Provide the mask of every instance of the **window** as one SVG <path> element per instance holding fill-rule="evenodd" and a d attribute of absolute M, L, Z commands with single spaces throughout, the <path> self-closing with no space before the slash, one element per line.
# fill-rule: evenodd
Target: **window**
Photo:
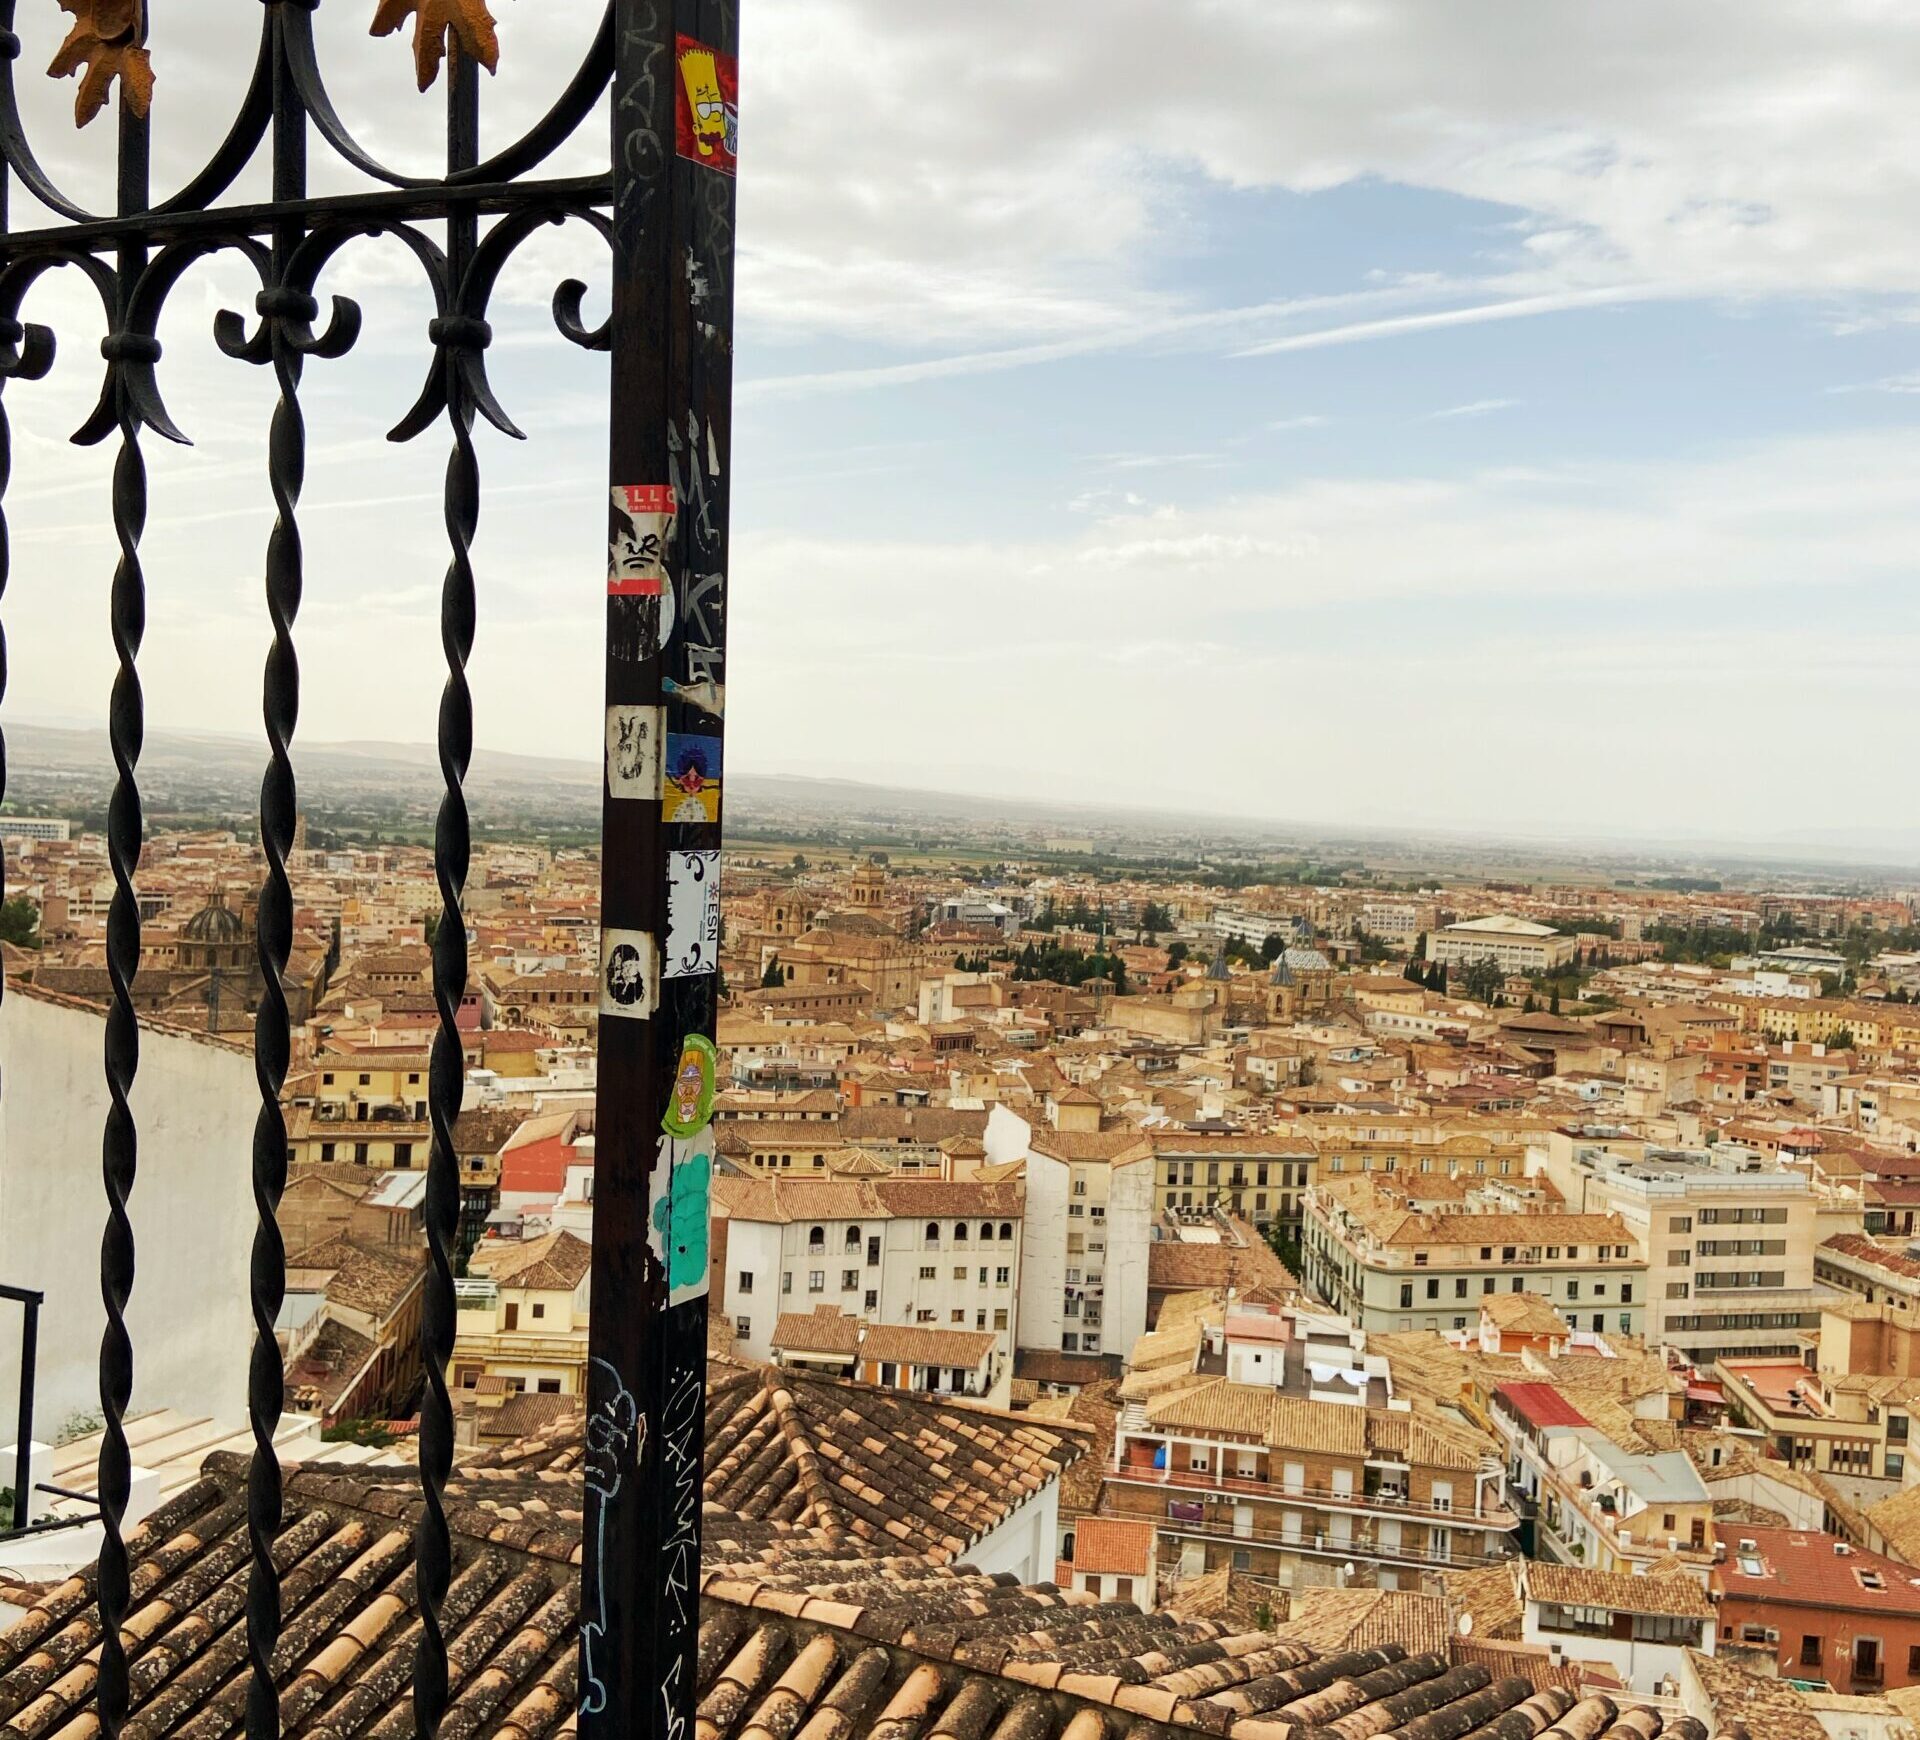
<path fill-rule="evenodd" d="M 936 1318 L 936 1313 L 930 1309 L 921 1309 L 916 1311 L 915 1322 L 922 1324 L 932 1324 Z"/>
<path fill-rule="evenodd" d="M 1413 1290 L 1411 1282 L 1405 1282 L 1400 1285 L 1400 1304 L 1403 1308 L 1410 1307 L 1413 1301 Z"/>
<path fill-rule="evenodd" d="M 841 1287 L 843 1291 L 853 1291 L 859 1287 L 860 1273 L 859 1269 L 844 1269 L 842 1273 Z"/>
<path fill-rule="evenodd" d="M 1009 1284 L 1010 1278 L 1010 1269 L 1006 1267 L 998 1267 L 995 1271 L 995 1286 L 1005 1286 Z"/>
<path fill-rule="evenodd" d="M 530 1314 L 533 1319 L 544 1319 L 546 1307 L 543 1302 L 533 1302 L 530 1309 Z"/>
<path fill-rule="evenodd" d="M 409 1141 L 398 1141 L 394 1144 L 393 1157 L 393 1165 L 395 1169 L 412 1170 L 413 1152 L 413 1143 Z"/>
<path fill-rule="evenodd" d="M 736 1338 L 740 1340 L 751 1339 L 751 1317 L 735 1317 L 734 1326 Z"/>
<path fill-rule="evenodd" d="M 537 1381 L 537 1393 L 548 1395 L 557 1395 L 561 1393 L 561 1380 L 557 1378 L 542 1378 Z"/>
<path fill-rule="evenodd" d="M 936 1279 L 937 1271 L 935 1267 L 930 1264 L 919 1267 L 918 1278 L 923 1281 L 931 1281 Z"/>
<path fill-rule="evenodd" d="M 356 1164 L 364 1165 L 368 1163 L 369 1153 L 369 1144 L 363 1141 L 354 1143 L 354 1159 Z"/>
<path fill-rule="evenodd" d="M 931 1222 L 926 1224 L 925 1233 L 925 1240 L 928 1246 L 937 1247 L 940 1240 L 940 1230 L 938 1222 Z"/>
<path fill-rule="evenodd" d="M 818 1251 L 823 1249 L 825 1241 L 824 1227 L 816 1225 L 810 1228 L 808 1239 L 810 1251 Z"/>
<path fill-rule="evenodd" d="M 1566 1297 L 1570 1300 L 1575 1300 L 1579 1298 L 1580 1291 L 1578 1279 L 1568 1278 L 1566 1290 Z"/>
<path fill-rule="evenodd" d="M 810 1270 L 808 1276 L 808 1292 L 813 1293 L 822 1293 L 825 1288 L 825 1272 L 821 1270 Z"/>
<path fill-rule="evenodd" d="M 781 1278 L 781 1294 L 790 1295 L 792 1291 L 792 1283 L 793 1277 L 791 1271 L 783 1271 Z"/>
<path fill-rule="evenodd" d="M 1496 1286 L 1496 1277 L 1488 1276 L 1482 1279 L 1482 1295 L 1494 1293 Z"/>
<path fill-rule="evenodd" d="M 1005 1308 L 993 1310 L 993 1328 L 998 1331 L 1005 1331 L 1009 1326 L 1009 1313 Z"/>
<path fill-rule="evenodd" d="M 950 1314 L 950 1324 L 964 1327 L 966 1313 L 964 1309 L 951 1309 Z"/>
<path fill-rule="evenodd" d="M 986 1266 L 980 1266 L 977 1272 L 977 1278 L 978 1284 L 983 1286 L 987 1284 L 988 1280 L 988 1270 Z"/>
<path fill-rule="evenodd" d="M 1687 1215 L 1669 1217 L 1669 1233 L 1691 1233 L 1693 1226 L 1692 1217 Z"/>
<path fill-rule="evenodd" d="M 1435 1300 L 1439 1295 L 1439 1281 L 1435 1278 L 1429 1278 L 1426 1283 L 1426 1298 Z"/>
<path fill-rule="evenodd" d="M 876 1290 L 867 1290 L 864 1294 L 863 1309 L 869 1313 L 878 1311 L 878 1295 Z"/>
<path fill-rule="evenodd" d="M 1685 1282 L 1672 1282 L 1667 1285 L 1666 1294 L 1667 1299 L 1688 1299 L 1690 1291 L 1689 1284 Z"/>
<path fill-rule="evenodd" d="M 1633 1287 L 1632 1282 L 1622 1282 L 1620 1292 L 1620 1299 L 1623 1304 L 1632 1303 Z"/>
<path fill-rule="evenodd" d="M 861 1237 L 861 1228 L 857 1225 L 850 1225 L 847 1230 L 845 1238 L 845 1249 L 850 1252 L 857 1251 L 860 1245 Z"/>
<path fill-rule="evenodd" d="M 1010 1240 L 1013 1236 L 1013 1222 L 1003 1222 L 1000 1226 L 1000 1231 L 999 1235 L 1002 1240 Z"/>
<path fill-rule="evenodd" d="M 1894 1413 L 1889 1413 L 1887 1420 L 1886 1436 L 1889 1444 L 1903 1444 L 1908 1442 L 1909 1428 L 1909 1415 Z"/>
<path fill-rule="evenodd" d="M 321 1161 L 329 1163 L 333 1162 L 335 1158 L 335 1149 L 336 1145 L 332 1142 L 324 1142 L 321 1147 Z"/>
<path fill-rule="evenodd" d="M 739 1271 L 737 1278 L 736 1291 L 741 1294 L 751 1294 L 753 1290 L 753 1274 L 749 1271 Z"/>
<path fill-rule="evenodd" d="M 957 1282 L 966 1282 L 969 1271 L 965 1265 L 960 1265 L 953 1268 L 952 1279 Z"/>
<path fill-rule="evenodd" d="M 1464 1276 L 1455 1279 L 1454 1288 L 1454 1295 L 1457 1299 L 1466 1297 L 1468 1292 L 1468 1281 Z"/>

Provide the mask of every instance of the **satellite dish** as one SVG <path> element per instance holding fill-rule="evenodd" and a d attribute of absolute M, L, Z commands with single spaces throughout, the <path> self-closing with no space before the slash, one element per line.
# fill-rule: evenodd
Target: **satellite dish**
<path fill-rule="evenodd" d="M 1470 1637 L 1473 1629 L 1473 1616 L 1471 1612 L 1463 1612 L 1458 1616 L 1457 1629 L 1460 1636 L 1465 1637 Z"/>

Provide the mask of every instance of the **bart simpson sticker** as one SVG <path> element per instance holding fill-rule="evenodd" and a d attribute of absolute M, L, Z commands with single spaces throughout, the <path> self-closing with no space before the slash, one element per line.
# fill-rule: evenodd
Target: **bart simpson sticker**
<path fill-rule="evenodd" d="M 737 59 L 720 55 L 687 35 L 677 37 L 678 78 L 676 112 L 677 151 L 680 156 L 732 177 L 737 171 Z"/>
<path fill-rule="evenodd" d="M 685 1036 L 667 1112 L 663 1118 L 663 1128 L 670 1135 L 682 1138 L 694 1137 L 710 1122 L 717 1089 L 718 1056 L 714 1044 L 702 1035 L 696 1033 Z"/>

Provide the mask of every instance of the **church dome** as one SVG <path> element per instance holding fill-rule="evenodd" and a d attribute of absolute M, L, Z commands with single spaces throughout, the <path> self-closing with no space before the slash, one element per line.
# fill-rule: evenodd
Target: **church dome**
<path fill-rule="evenodd" d="M 187 921 L 182 932 L 182 940 L 202 944 L 233 944 L 245 941 L 246 929 L 244 919 L 225 905 L 222 897 L 217 894 L 209 904 Z"/>

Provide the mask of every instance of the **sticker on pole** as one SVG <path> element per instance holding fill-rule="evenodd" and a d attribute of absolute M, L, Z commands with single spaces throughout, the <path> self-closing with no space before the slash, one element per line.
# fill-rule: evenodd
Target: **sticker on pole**
<path fill-rule="evenodd" d="M 684 1038 L 667 1111 L 663 1118 L 663 1129 L 670 1135 L 687 1139 L 698 1134 L 711 1120 L 717 1089 L 718 1053 L 712 1041 L 697 1033 L 690 1033 Z"/>
<path fill-rule="evenodd" d="M 668 852 L 668 932 L 662 976 L 669 979 L 709 975 L 717 971 L 720 942 L 720 852 L 712 850 Z"/>
<path fill-rule="evenodd" d="M 674 542 L 677 503 L 672 485 L 630 485 L 611 488 L 608 578 L 610 651 L 620 660 L 638 662 L 657 654 L 672 636 L 675 616 L 675 598 L 668 570 Z"/>
<path fill-rule="evenodd" d="M 679 156 L 730 176 L 737 173 L 738 115 L 738 70 L 736 57 L 723 55 L 684 34 L 677 36 L 678 83 L 676 109 L 676 145 Z"/>
<path fill-rule="evenodd" d="M 614 799 L 631 800 L 650 798 L 659 788 L 663 732 L 663 709 L 656 707 L 613 705 L 606 712 L 606 770 L 608 794 Z"/>
<path fill-rule="evenodd" d="M 722 738 L 713 735 L 668 732 L 665 742 L 661 791 L 663 820 L 672 823 L 710 823 L 719 821 L 722 771 Z"/>
<path fill-rule="evenodd" d="M 649 1019 L 658 1005 L 659 973 L 657 940 L 647 932 L 609 928 L 603 935 L 601 960 L 600 1013 L 605 1016 L 633 1019 Z"/>
<path fill-rule="evenodd" d="M 710 1127 L 689 1138 L 662 1137 L 650 1179 L 649 1245 L 667 1275 L 670 1306 L 708 1295 L 709 1287 L 710 1192 L 715 1150 L 714 1138 Z"/>

